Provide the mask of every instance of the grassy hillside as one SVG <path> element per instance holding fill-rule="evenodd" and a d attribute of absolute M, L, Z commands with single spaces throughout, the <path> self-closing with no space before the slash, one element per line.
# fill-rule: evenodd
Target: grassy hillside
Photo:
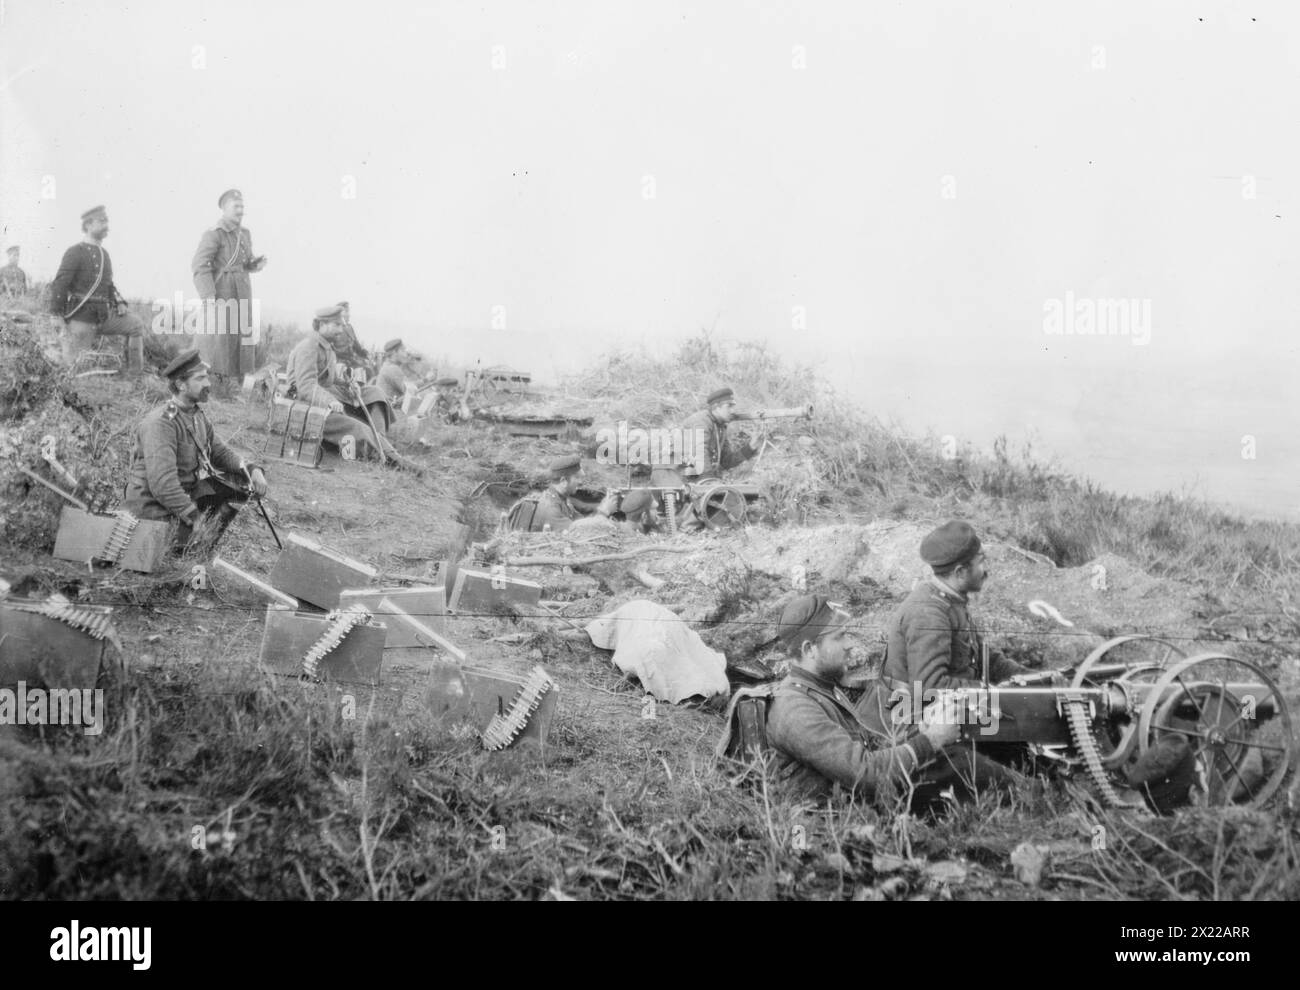
<path fill-rule="evenodd" d="M 14 470 L 38 464 L 39 437 L 57 431 L 63 463 L 107 492 L 120 487 L 134 422 L 162 393 L 96 377 L 72 381 L 44 359 L 58 328 L 42 317 L 30 326 L 4 322 L 0 358 L 0 572 L 20 595 L 60 591 L 77 600 L 112 603 L 123 649 L 106 675 L 107 729 L 97 738 L 69 729 L 0 728 L 0 895 L 11 898 L 946 898 L 1300 898 L 1296 821 L 1283 800 L 1261 811 L 1188 810 L 1162 820 L 1102 811 L 1072 784 L 1035 781 L 1005 807 L 987 797 L 937 820 L 919 820 L 894 807 L 795 808 L 761 786 L 744 788 L 711 754 L 723 722 L 715 710 L 659 704 L 647 719 L 640 688 L 619 676 L 604 652 L 562 634 L 565 623 L 507 616 L 471 616 L 456 621 L 450 635 L 478 661 L 515 669 L 542 662 L 560 685 L 560 706 L 545 749 L 486 754 L 463 728 L 432 720 L 424 703 L 429 664 L 408 656 L 385 666 L 383 686 L 374 692 L 287 680 L 258 670 L 263 602 L 229 580 L 199 591 L 188 586 L 190 560 L 148 576 L 82 568 L 49 558 L 60 501 Z M 1232 648 L 1288 676 L 1300 637 L 1296 597 L 1300 526 L 1243 521 L 1184 499 L 1119 497 L 1008 449 L 945 453 L 935 439 L 903 436 L 757 345 L 725 346 L 702 336 L 665 362 L 627 353 L 604 356 L 562 390 L 600 408 L 602 419 L 650 426 L 675 421 L 719 381 L 733 386 L 745 405 L 817 405 L 812 427 L 784 427 L 747 476 L 767 487 L 775 521 L 793 542 L 845 521 L 903 520 L 922 525 L 960 514 L 991 537 L 1070 568 L 1112 554 L 1196 597 L 1200 637 L 1240 629 Z M 484 481 L 535 481 L 547 458 L 578 443 L 509 439 L 478 424 L 440 429 L 412 455 L 436 468 L 430 481 L 330 458 L 327 472 L 274 467 L 270 504 L 278 526 L 314 536 L 393 575 L 426 576 L 468 539 L 488 546 L 502 501 L 466 498 Z M 661 573 L 668 592 L 685 587 L 671 571 L 704 570 L 711 558 L 737 560 L 697 627 L 714 646 L 757 656 L 784 589 L 746 565 L 743 534 L 715 539 Z M 657 597 L 630 581 L 627 568 L 594 566 L 547 587 L 574 623 L 630 596 Z M 240 566 L 265 575 L 277 553 L 259 518 L 242 513 L 221 552 Z M 248 451 L 260 444 L 259 411 L 232 399 L 209 408 L 220 433 Z M 1046 867 L 1039 886 L 1017 880 L 1010 856 L 1023 841 L 1045 848 Z M 897 594 L 857 583 L 847 589 L 862 613 L 883 614 Z M 579 555 L 624 540 L 599 532 L 570 542 Z M 533 540 L 542 553 L 563 541 Z"/>

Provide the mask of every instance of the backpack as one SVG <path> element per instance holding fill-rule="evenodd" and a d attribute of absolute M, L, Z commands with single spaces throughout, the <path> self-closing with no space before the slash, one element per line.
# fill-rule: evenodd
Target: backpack
<path fill-rule="evenodd" d="M 534 493 L 523 498 L 514 504 L 506 514 L 504 524 L 506 530 L 513 531 L 530 531 L 540 498 L 540 493 Z"/>
<path fill-rule="evenodd" d="M 725 717 L 725 725 L 722 737 L 715 748 L 716 758 L 748 763 L 767 756 L 772 751 L 767 738 L 767 713 L 777 686 L 775 681 L 763 684 L 738 689 L 729 702 Z"/>

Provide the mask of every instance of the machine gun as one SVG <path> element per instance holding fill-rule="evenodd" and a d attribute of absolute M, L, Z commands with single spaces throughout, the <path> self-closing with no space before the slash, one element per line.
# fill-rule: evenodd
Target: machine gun
<path fill-rule="evenodd" d="M 1256 664 L 1211 651 L 1188 657 L 1171 644 L 1148 636 L 1123 636 L 1102 643 L 1073 671 L 1068 687 L 1036 686 L 1032 681 L 1049 679 L 1051 673 L 1025 678 L 1023 686 L 1003 684 L 933 692 L 936 700 L 955 696 L 964 742 L 1027 742 L 1038 753 L 1084 770 L 1108 806 L 1125 807 L 1111 776 L 1164 742 L 1184 743 L 1195 781 L 1207 804 L 1260 806 L 1277 791 L 1296 761 L 1296 742 L 1287 703 L 1276 685 Z M 1113 654 L 1126 644 L 1165 647 L 1162 661 L 1117 662 Z"/>

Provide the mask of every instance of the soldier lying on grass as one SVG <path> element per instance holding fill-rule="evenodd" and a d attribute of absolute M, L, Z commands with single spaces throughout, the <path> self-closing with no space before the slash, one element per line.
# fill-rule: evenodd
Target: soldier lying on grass
<path fill-rule="evenodd" d="M 890 724 L 884 729 L 871 727 L 880 721 L 882 694 L 871 686 L 855 704 L 838 685 L 846 670 L 854 637 L 847 614 L 821 595 L 797 598 L 782 611 L 778 633 L 793 660 L 790 673 L 777 688 L 767 715 L 767 739 L 776 752 L 775 775 L 786 796 L 819 801 L 840 790 L 865 798 L 891 800 L 913 788 L 912 806 L 916 811 L 935 806 L 947 788 L 964 797 L 991 786 L 1015 784 L 1023 780 L 1015 773 L 974 755 L 970 748 L 958 745 L 960 718 L 951 700 L 928 708 L 918 724 Z"/>

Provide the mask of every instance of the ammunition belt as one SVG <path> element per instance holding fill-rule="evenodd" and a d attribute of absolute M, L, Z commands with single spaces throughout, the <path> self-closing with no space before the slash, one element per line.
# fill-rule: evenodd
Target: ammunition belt
<path fill-rule="evenodd" d="M 326 630 L 306 652 L 303 658 L 303 671 L 305 676 L 315 678 L 321 660 L 340 645 L 352 629 L 359 625 L 368 624 L 371 617 L 369 609 L 359 603 L 343 609 L 328 612 L 325 617 L 328 624 Z"/>
<path fill-rule="evenodd" d="M 114 514 L 117 520 L 111 533 L 103 549 L 98 556 L 102 559 L 111 563 L 117 563 L 130 543 L 139 521 L 134 515 L 125 510 L 120 510 Z"/>
<path fill-rule="evenodd" d="M 1116 791 L 1102 764 L 1101 758 L 1089 719 L 1088 703 L 1082 692 L 1064 691 L 1059 695 L 1075 746 L 1083 760 L 1089 776 L 1101 795 L 1104 803 L 1110 808 L 1135 808 L 1145 806 L 1124 801 Z"/>
<path fill-rule="evenodd" d="M 39 602 L 16 600 L 6 600 L 6 606 L 18 611 L 41 615 L 60 622 L 85 633 L 96 639 L 114 639 L 114 631 L 110 621 L 111 610 L 102 608 L 82 607 L 75 606 L 59 596 L 55 596 Z"/>
<path fill-rule="evenodd" d="M 491 751 L 499 751 L 509 746 L 526 727 L 529 721 L 540 705 L 544 696 L 554 685 L 542 666 L 534 666 L 512 703 L 508 712 L 494 715 L 481 736 L 483 747 Z"/>

